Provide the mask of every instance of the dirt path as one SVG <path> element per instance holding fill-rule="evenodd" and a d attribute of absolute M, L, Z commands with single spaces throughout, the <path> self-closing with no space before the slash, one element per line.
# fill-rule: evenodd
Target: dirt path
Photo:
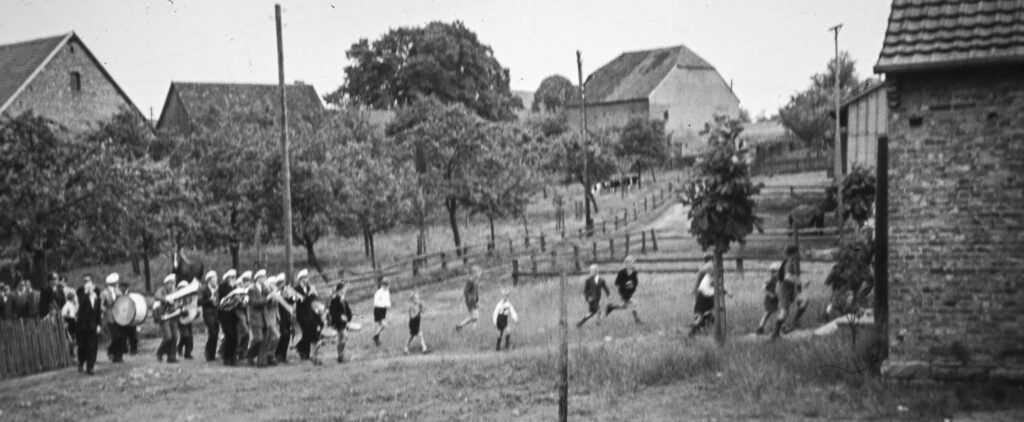
<path fill-rule="evenodd" d="M 689 221 L 687 217 L 688 208 L 681 203 L 677 203 L 672 205 L 667 209 L 660 216 L 650 223 L 644 226 L 642 230 L 663 230 L 667 229 L 678 230 L 688 233 L 689 229 Z"/>

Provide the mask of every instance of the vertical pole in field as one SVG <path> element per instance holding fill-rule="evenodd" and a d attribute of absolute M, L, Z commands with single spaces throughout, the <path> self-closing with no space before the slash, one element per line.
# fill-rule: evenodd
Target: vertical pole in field
<path fill-rule="evenodd" d="M 588 144 L 588 140 L 585 98 L 585 83 L 582 76 L 582 65 L 581 52 L 577 50 L 578 79 L 579 83 L 582 119 L 582 148 L 581 148 L 583 163 L 584 205 L 585 215 L 585 224 L 586 232 L 588 237 L 593 236 L 593 221 L 591 216 L 589 199 L 590 191 L 590 183 L 588 171 L 588 155 L 589 151 Z"/>
<path fill-rule="evenodd" d="M 833 168 L 836 184 L 839 188 L 836 195 L 838 204 L 837 211 L 837 215 L 840 219 L 840 232 L 844 224 L 842 220 L 843 210 L 843 204 L 842 191 L 840 183 L 843 176 L 842 168 L 843 169 L 841 145 L 840 124 L 840 83 L 841 69 L 838 52 L 838 33 L 843 24 L 839 24 L 829 29 L 834 32 L 834 46 L 835 50 L 834 73 L 834 108 L 835 115 L 834 138 L 834 164 Z"/>
<path fill-rule="evenodd" d="M 889 337 L 888 328 L 889 313 L 888 302 L 889 291 L 888 262 L 889 243 L 888 238 L 888 192 L 889 188 L 888 173 L 888 138 L 880 135 L 877 146 L 876 180 L 875 243 L 875 287 L 874 319 L 879 341 L 882 347 L 879 363 L 888 356 L 888 341 Z"/>
<path fill-rule="evenodd" d="M 568 337 L 567 304 L 567 277 L 564 262 L 560 261 L 561 276 L 560 279 L 559 321 L 560 331 L 559 371 L 560 375 L 559 388 L 559 421 L 563 422 L 567 421 L 568 409 Z"/>
<path fill-rule="evenodd" d="M 292 235 L 292 219 L 290 177 L 288 123 L 284 69 L 283 44 L 281 18 L 281 8 L 279 4 L 275 4 L 275 12 L 277 43 L 281 114 L 281 135 L 283 186 L 284 231 L 286 268 L 286 284 L 291 284 L 293 280 Z"/>

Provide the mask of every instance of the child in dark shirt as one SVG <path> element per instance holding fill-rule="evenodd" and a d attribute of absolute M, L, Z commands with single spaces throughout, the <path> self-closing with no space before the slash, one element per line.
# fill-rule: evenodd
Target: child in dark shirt
<path fill-rule="evenodd" d="M 347 289 L 344 283 L 339 283 L 335 289 L 335 293 L 329 302 L 328 311 L 331 325 L 337 332 L 337 363 L 344 363 L 344 350 L 346 345 L 347 335 L 347 330 L 352 319 L 352 314 L 351 309 L 346 299 L 346 295 Z"/>
<path fill-rule="evenodd" d="M 588 314 L 581 319 L 576 325 L 579 329 L 590 319 L 596 316 L 600 319 L 600 302 L 602 289 L 605 295 L 611 295 L 604 280 L 598 275 L 598 265 L 592 264 L 588 269 L 590 274 L 584 281 L 584 297 L 588 305 Z"/>
<path fill-rule="evenodd" d="M 622 300 L 622 305 L 609 304 L 606 308 L 606 316 L 616 309 L 631 310 L 636 324 L 642 323 L 635 307 L 635 303 L 632 299 L 638 285 L 638 273 L 635 268 L 636 258 L 631 255 L 626 257 L 624 264 L 624 268 L 619 271 L 614 282 Z"/>
<path fill-rule="evenodd" d="M 409 346 L 415 338 L 419 338 L 421 346 L 421 350 L 423 354 L 429 353 L 428 352 L 423 333 L 420 328 L 421 318 L 423 310 L 423 305 L 420 299 L 419 292 L 412 294 L 412 302 L 409 308 L 409 327 L 410 335 L 405 346 L 404 351 L 405 355 L 409 353 Z"/>
<path fill-rule="evenodd" d="M 774 262 L 769 267 L 769 277 L 764 283 L 763 291 L 764 297 L 764 312 L 755 334 L 760 335 L 765 334 L 765 327 L 772 314 L 778 310 L 778 296 L 776 290 L 778 283 L 778 273 L 781 266 L 781 262 Z"/>

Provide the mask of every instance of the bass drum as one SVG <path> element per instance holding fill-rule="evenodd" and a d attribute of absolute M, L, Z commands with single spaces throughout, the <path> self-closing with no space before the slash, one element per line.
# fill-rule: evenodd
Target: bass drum
<path fill-rule="evenodd" d="M 114 322 L 123 327 L 135 327 L 141 325 L 145 320 L 148 314 L 148 309 L 146 300 L 140 293 L 129 293 L 126 295 L 119 296 L 114 302 L 112 309 L 112 315 Z"/>

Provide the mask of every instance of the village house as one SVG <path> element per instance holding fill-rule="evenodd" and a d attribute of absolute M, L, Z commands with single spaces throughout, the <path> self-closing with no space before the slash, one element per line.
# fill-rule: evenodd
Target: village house
<path fill-rule="evenodd" d="M 139 118 L 146 119 L 74 31 L 66 34 L 0 46 L 0 115 L 10 118 L 29 111 L 48 118 L 75 132 L 88 130 L 125 109 L 139 114 Z"/>
<path fill-rule="evenodd" d="M 197 123 L 213 109 L 225 115 L 248 112 L 265 112 L 271 116 L 278 116 L 280 108 L 280 87 L 274 84 L 213 83 L 172 82 L 166 98 L 156 127 L 159 132 L 186 135 L 193 132 Z M 286 96 L 289 116 L 310 116 L 323 111 L 324 106 L 313 86 L 299 82 L 286 86 Z"/>
<path fill-rule="evenodd" d="M 739 99 L 714 67 L 685 46 L 680 46 L 624 53 L 598 69 L 589 76 L 585 85 L 585 99 L 588 129 L 621 127 L 633 117 L 664 120 L 666 132 L 671 138 L 674 155 L 693 156 L 699 154 L 702 146 L 698 134 L 717 112 L 736 118 L 739 114 Z M 572 117 L 580 112 L 579 103 L 567 105 Z M 569 121 L 577 130 L 581 119 L 570 117 Z"/>
<path fill-rule="evenodd" d="M 887 134 L 887 118 L 888 114 L 887 99 L 887 84 L 879 82 L 865 88 L 856 95 L 845 100 L 840 107 L 842 160 L 843 166 L 842 170 L 845 175 L 856 166 L 867 168 L 875 168 L 877 159 L 877 138 Z"/>
<path fill-rule="evenodd" d="M 883 47 L 874 71 L 885 74 L 887 80 L 889 205 L 890 353 L 882 368 L 887 376 L 898 379 L 978 380 L 1024 382 L 1024 201 L 1024 1 L 894 0 Z"/>

